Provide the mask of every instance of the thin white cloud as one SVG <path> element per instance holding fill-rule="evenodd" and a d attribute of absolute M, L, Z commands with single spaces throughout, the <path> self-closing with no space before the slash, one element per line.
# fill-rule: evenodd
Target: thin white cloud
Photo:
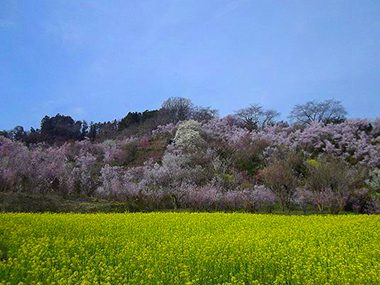
<path fill-rule="evenodd" d="M 15 27 L 18 24 L 16 20 L 17 18 L 17 12 L 18 10 L 17 5 L 17 1 L 15 0 L 3 0 L 0 4 L 1 4 L 0 9 L 0 29 L 6 29 Z"/>
<path fill-rule="evenodd" d="M 235 10 L 245 3 L 248 0 L 235 0 L 228 2 L 226 5 L 217 11 L 214 17 L 217 18 L 218 18 L 222 17 Z"/>
<path fill-rule="evenodd" d="M 83 117 L 88 113 L 81 107 L 77 106 L 77 107 L 70 108 L 69 111 L 69 115 L 72 116 L 73 116 L 77 118 L 75 119 L 80 119 L 82 117 Z M 77 117 L 78 117 L 80 117 L 78 118 Z"/>
<path fill-rule="evenodd" d="M 106 73 L 107 69 L 108 65 L 109 67 L 109 63 L 107 60 L 103 59 L 96 59 L 98 60 L 94 60 L 90 65 L 90 70 L 92 74 L 98 75 L 102 75 Z"/>
<path fill-rule="evenodd" d="M 77 43 L 81 42 L 82 38 L 83 38 L 84 34 L 80 27 L 71 22 L 64 22 L 63 21 L 54 23 L 49 22 L 45 25 L 45 29 L 46 33 L 60 37 L 63 43 Z"/>
<path fill-rule="evenodd" d="M 15 21 L 3 19 L 0 19 L 0 29 L 4 29 L 11 28 L 17 26 L 17 22 Z"/>

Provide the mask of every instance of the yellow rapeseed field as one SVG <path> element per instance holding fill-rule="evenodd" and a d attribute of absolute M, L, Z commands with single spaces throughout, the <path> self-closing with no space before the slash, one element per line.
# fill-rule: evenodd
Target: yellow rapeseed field
<path fill-rule="evenodd" d="M 0 284 L 188 284 L 380 284 L 380 216 L 349 215 L 345 216 L 287 216 L 269 215 L 208 213 L 64 214 L 42 214 L 4 213 L 0 216 Z"/>

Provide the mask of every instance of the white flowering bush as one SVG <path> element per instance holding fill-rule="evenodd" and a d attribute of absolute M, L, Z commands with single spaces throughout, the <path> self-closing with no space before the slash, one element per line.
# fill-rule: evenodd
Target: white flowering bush
<path fill-rule="evenodd" d="M 174 140 L 176 145 L 184 148 L 193 149 L 197 148 L 204 144 L 204 141 L 201 135 L 202 130 L 201 129 L 201 124 L 198 122 L 193 120 L 189 120 L 184 122 L 179 125 Z"/>
<path fill-rule="evenodd" d="M 241 128 L 233 117 L 228 117 L 218 120 L 211 120 L 202 124 L 193 120 L 184 121 L 177 124 L 172 123 L 158 128 L 151 136 L 116 137 L 102 142 L 92 142 L 88 140 L 67 142 L 61 145 L 40 144 L 27 146 L 19 142 L 0 136 L 0 191 L 42 194 L 101 196 L 110 200 L 138 201 L 152 209 L 165 205 L 206 210 L 239 210 L 256 211 L 261 208 L 270 209 L 275 198 L 283 207 L 296 206 L 305 210 L 314 208 L 323 211 L 336 212 L 342 210 L 373 213 L 379 212 L 380 174 L 380 120 L 353 119 L 337 124 L 314 123 L 309 126 L 301 128 L 284 123 L 254 131 Z M 284 162 L 292 152 L 300 156 L 294 167 Z M 323 157 L 339 162 L 335 168 L 333 163 L 323 163 Z M 363 173 L 352 181 L 354 172 Z M 256 188 L 265 185 L 271 191 Z"/>
<path fill-rule="evenodd" d="M 370 172 L 370 177 L 366 182 L 372 189 L 379 193 L 380 193 L 380 169 L 378 168 L 377 168 Z"/>

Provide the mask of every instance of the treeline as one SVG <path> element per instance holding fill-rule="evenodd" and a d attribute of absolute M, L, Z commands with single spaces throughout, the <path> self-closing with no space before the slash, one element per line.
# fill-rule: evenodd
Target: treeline
<path fill-rule="evenodd" d="M 29 145 L 44 142 L 51 144 L 69 141 L 81 140 L 88 138 L 92 141 L 98 140 L 113 139 L 124 136 L 139 135 L 147 135 L 159 126 L 191 119 L 201 122 L 206 122 L 210 120 L 218 118 L 218 111 L 209 107 L 205 107 L 195 106 L 189 99 L 178 97 L 173 97 L 165 101 L 159 110 L 147 110 L 143 112 L 129 112 L 123 119 L 97 123 L 84 121 L 75 121 L 72 117 L 59 114 L 53 117 L 45 116 L 41 121 L 40 128 L 35 129 L 31 127 L 30 131 L 26 131 L 22 126 L 16 126 L 13 130 L 7 131 L 0 131 L 0 135 L 16 141 L 21 141 Z M 345 120 L 346 111 L 340 102 L 335 100 L 327 100 L 322 102 L 312 101 L 302 105 L 296 105 L 293 109 L 289 117 L 291 123 L 298 125 L 309 125 L 313 122 L 334 123 L 339 123 Z M 256 130 L 277 124 L 280 113 L 273 109 L 266 110 L 261 106 L 257 104 L 252 104 L 245 108 L 241 109 L 237 111 L 231 116 L 239 120 L 239 125 L 250 130 Z M 282 120 L 281 123 L 287 123 Z"/>
<path fill-rule="evenodd" d="M 98 140 L 113 139 L 124 136 L 137 135 L 144 135 L 148 134 L 159 126 L 171 123 L 176 123 L 183 120 L 193 119 L 199 121 L 206 121 L 218 117 L 218 111 L 210 108 L 195 106 L 189 99 L 177 97 L 175 98 L 170 98 L 164 102 L 159 110 L 146 110 L 143 112 L 129 112 L 123 119 L 97 123 L 84 121 L 75 121 L 72 117 L 59 114 L 53 117 L 45 116 L 41 121 L 40 128 L 35 129 L 31 127 L 30 131 L 26 131 L 22 126 L 16 126 L 13 130 L 7 131 L 0 131 L 0 135 L 16 141 L 21 141 L 29 145 L 44 142 L 50 144 L 56 143 L 61 144 L 68 141 L 79 141 L 88 138 L 92 141 Z"/>
<path fill-rule="evenodd" d="M 65 198 L 82 197 L 93 197 L 124 203 L 129 210 L 185 209 L 211 211 L 231 211 L 270 212 L 277 207 L 283 211 L 325 212 L 338 213 L 344 210 L 359 213 L 380 213 L 380 118 L 371 121 L 364 119 L 345 119 L 346 112 L 340 102 L 333 100 L 318 102 L 314 101 L 295 106 L 290 115 L 291 123 L 278 120 L 279 114 L 274 110 L 266 110 L 259 105 L 253 104 L 226 117 L 218 118 L 217 110 L 194 106 L 189 99 L 171 98 L 164 102 L 160 110 L 130 113 L 121 120 L 108 123 L 87 125 L 65 116 L 45 117 L 42 121 L 40 129 L 23 135 L 15 132 L 7 137 L 0 137 L 0 193 L 26 193 L 59 195 Z M 34 135 L 40 137 L 36 144 L 26 140 Z"/>

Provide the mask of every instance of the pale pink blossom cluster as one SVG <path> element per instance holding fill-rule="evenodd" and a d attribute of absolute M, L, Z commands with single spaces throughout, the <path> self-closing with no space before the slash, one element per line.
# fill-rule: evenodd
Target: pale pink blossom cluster
<path fill-rule="evenodd" d="M 289 153 L 302 153 L 302 167 L 306 167 L 306 160 L 315 160 L 314 164 L 322 163 L 319 158 L 325 156 L 343 161 L 347 167 L 364 174 L 360 184 L 360 188 L 355 195 L 346 190 L 345 196 L 336 195 L 329 188 L 313 193 L 306 186 L 309 173 L 305 171 L 297 176 L 291 191 L 296 193 L 290 202 L 305 209 L 311 205 L 321 208 L 331 209 L 337 205 L 341 208 L 350 201 L 352 209 L 376 209 L 377 203 L 369 193 L 379 191 L 378 172 L 380 165 L 380 117 L 371 122 L 363 119 L 355 119 L 336 124 L 315 123 L 305 127 L 290 126 L 284 123 L 253 131 L 241 127 L 233 116 L 201 123 L 190 121 L 161 126 L 151 135 L 94 142 L 88 140 L 66 143 L 59 146 L 51 146 L 43 144 L 32 145 L 28 147 L 18 142 L 0 136 L 0 192 L 57 193 L 64 196 L 73 195 L 99 196 L 109 199 L 113 199 L 144 202 L 148 205 L 166 205 L 203 210 L 222 210 L 271 211 L 280 194 L 265 189 L 262 174 L 277 170 L 271 166 L 275 161 L 287 157 Z"/>
<path fill-rule="evenodd" d="M 347 160 L 354 164 L 358 163 L 370 167 L 380 167 L 380 118 L 376 118 L 372 124 L 369 120 L 361 119 L 351 119 L 339 124 L 332 124 L 314 123 L 309 126 L 301 128 L 284 124 L 279 124 L 256 131 L 251 131 L 241 128 L 234 124 L 230 125 L 226 119 L 214 120 L 203 125 L 203 130 L 212 136 L 226 141 L 235 147 L 239 147 L 239 142 L 249 139 L 253 143 L 260 140 L 268 141 L 268 148 L 273 148 L 286 147 L 290 149 L 303 151 L 310 156 L 322 153 L 326 153 Z"/>

